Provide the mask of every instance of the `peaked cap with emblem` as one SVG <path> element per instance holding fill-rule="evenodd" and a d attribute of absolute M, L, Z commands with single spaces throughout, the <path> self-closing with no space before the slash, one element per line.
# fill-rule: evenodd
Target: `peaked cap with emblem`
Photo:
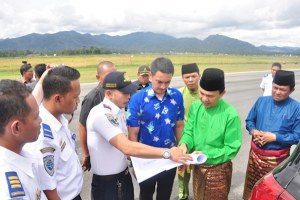
<path fill-rule="evenodd" d="M 116 89 L 126 94 L 131 94 L 135 93 L 138 87 L 137 85 L 133 84 L 132 84 L 131 80 L 128 79 L 124 76 L 125 72 L 110 72 L 105 78 L 103 82 L 103 88 L 106 89 Z"/>
<path fill-rule="evenodd" d="M 149 74 L 150 70 L 150 67 L 148 66 L 142 65 L 144 66 L 140 66 L 138 69 L 138 74 L 140 75 Z"/>

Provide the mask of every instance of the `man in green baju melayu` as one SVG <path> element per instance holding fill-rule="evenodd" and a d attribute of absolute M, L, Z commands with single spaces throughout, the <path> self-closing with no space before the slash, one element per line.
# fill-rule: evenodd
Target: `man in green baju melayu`
<path fill-rule="evenodd" d="M 216 68 L 206 68 L 203 73 L 200 81 L 199 100 L 195 101 L 190 108 L 188 118 L 183 131 L 182 137 L 179 143 L 180 147 L 185 152 L 204 153 L 207 157 L 206 163 L 199 165 L 194 165 L 193 170 L 193 185 L 194 199 L 199 200 L 223 200 L 228 199 L 228 195 L 230 190 L 232 173 L 232 164 L 231 160 L 236 156 L 240 148 L 242 140 L 241 125 L 240 118 L 236 110 L 223 99 L 222 98 L 225 93 L 224 71 Z"/>

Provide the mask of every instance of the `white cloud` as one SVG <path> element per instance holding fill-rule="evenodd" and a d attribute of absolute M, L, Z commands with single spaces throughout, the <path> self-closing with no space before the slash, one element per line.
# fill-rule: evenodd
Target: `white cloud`
<path fill-rule="evenodd" d="M 41 1 L 31 0 L 24 1 L 14 0 L 4 0 L 1 5 L 0 22 L 2 29 L 0 33 L 0 38 L 17 37 L 31 33 L 52 33 L 60 31 L 73 30 L 83 33 L 101 34 L 104 33 L 113 35 L 120 34 L 126 34 L 138 31 L 148 31 L 167 34 L 176 37 L 196 37 L 200 39 L 204 39 L 211 34 L 221 34 L 225 35 L 249 42 L 255 45 L 300 46 L 300 36 L 299 32 L 300 26 L 300 2 L 296 0 L 283 1 L 279 0 L 229 0 L 225 1 L 219 0 L 189 0 L 185 1 L 179 0 L 146 0 L 112 0 L 108 1 L 88 0 L 66 0 L 62 1 L 54 0 L 45 0 Z"/>

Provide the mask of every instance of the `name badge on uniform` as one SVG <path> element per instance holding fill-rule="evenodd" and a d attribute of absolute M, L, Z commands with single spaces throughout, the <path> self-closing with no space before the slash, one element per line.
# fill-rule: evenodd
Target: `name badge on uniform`
<path fill-rule="evenodd" d="M 43 156 L 44 167 L 47 173 L 51 176 L 53 176 L 54 172 L 54 155 L 48 155 L 44 157 Z"/>
<path fill-rule="evenodd" d="M 12 171 L 13 172 L 5 172 L 5 174 L 7 182 L 10 195 L 11 198 L 18 197 L 26 196 L 22 185 L 16 172 Z"/>

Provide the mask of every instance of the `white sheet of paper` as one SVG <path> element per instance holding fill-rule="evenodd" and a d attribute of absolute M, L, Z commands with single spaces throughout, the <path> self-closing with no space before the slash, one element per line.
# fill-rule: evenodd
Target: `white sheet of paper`
<path fill-rule="evenodd" d="M 131 159 L 134 169 L 135 173 L 138 183 L 142 182 L 155 175 L 160 173 L 160 172 L 174 168 L 178 166 L 182 165 L 182 163 L 171 161 L 173 160 L 167 159 L 162 159 L 164 158 L 158 159 L 147 159 L 135 157 L 131 157 Z M 206 155 L 202 154 L 189 154 L 193 157 L 193 161 L 186 161 L 192 164 L 201 164 L 205 162 L 207 158 Z"/>

